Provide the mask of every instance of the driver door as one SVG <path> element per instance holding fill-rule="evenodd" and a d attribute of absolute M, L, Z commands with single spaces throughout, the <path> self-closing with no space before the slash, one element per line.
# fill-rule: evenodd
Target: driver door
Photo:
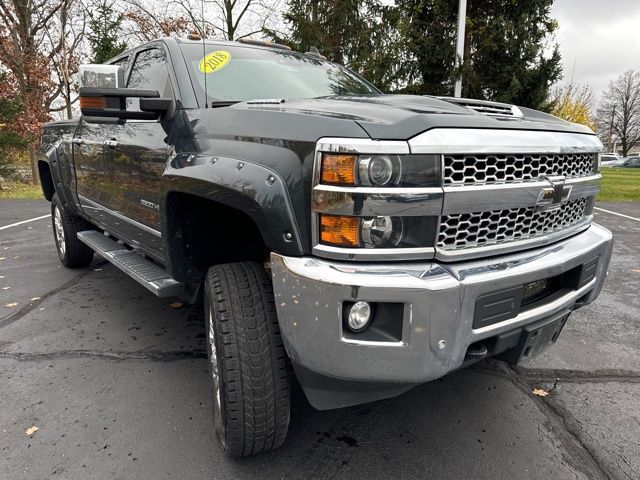
<path fill-rule="evenodd" d="M 104 158 L 105 178 L 103 204 L 109 214 L 108 225 L 115 234 L 134 246 L 139 246 L 152 256 L 161 259 L 162 251 L 160 228 L 161 201 L 160 180 L 171 148 L 166 142 L 167 134 L 158 120 L 127 120 L 125 124 L 105 126 Z M 173 98 L 174 94 L 168 71 L 167 57 L 163 45 L 160 44 L 134 52 L 126 88 L 159 90 L 161 97 Z M 135 110 L 137 99 L 129 99 L 128 110 Z"/>

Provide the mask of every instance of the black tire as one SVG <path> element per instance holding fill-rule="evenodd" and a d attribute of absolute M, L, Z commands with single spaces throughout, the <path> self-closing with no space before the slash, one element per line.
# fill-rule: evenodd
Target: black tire
<path fill-rule="evenodd" d="M 284 349 L 278 324 L 271 280 L 261 264 L 253 262 L 241 262 L 214 266 L 209 269 L 205 282 L 205 315 L 213 391 L 213 415 L 215 432 L 224 451 L 231 457 L 241 457 L 267 451 L 279 446 L 283 443 L 287 433 L 290 414 L 290 381 L 286 354 Z"/>
<path fill-rule="evenodd" d="M 95 252 L 77 238 L 77 233 L 81 231 L 91 230 L 96 229 L 91 224 L 82 218 L 77 216 L 71 215 L 65 211 L 57 195 L 58 194 L 54 194 L 51 201 L 52 224 L 55 244 L 60 260 L 66 267 L 73 268 L 87 267 L 91 262 Z"/>

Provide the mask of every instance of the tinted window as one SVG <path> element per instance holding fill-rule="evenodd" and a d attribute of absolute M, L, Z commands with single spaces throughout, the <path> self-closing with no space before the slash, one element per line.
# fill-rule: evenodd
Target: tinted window
<path fill-rule="evenodd" d="M 311 98 L 334 95 L 363 95 L 380 93 L 376 88 L 354 73 L 344 67 L 309 56 L 284 50 L 274 50 L 226 45 L 207 45 L 205 55 L 201 45 L 182 44 L 192 82 L 202 99 L 204 95 L 205 83 L 208 96 L 212 100 L 231 101 L 242 101 L 251 99 L 286 98 Z"/>
<path fill-rule="evenodd" d="M 158 48 L 145 50 L 137 54 L 129 76 L 127 87 L 132 88 L 158 90 L 161 96 L 170 96 L 171 92 L 165 54 L 163 50 Z"/>

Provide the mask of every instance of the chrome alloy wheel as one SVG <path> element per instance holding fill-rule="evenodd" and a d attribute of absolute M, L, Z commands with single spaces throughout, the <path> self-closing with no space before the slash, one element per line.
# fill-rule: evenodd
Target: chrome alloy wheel
<path fill-rule="evenodd" d="M 61 258 L 65 256 L 66 250 L 66 244 L 63 225 L 62 223 L 61 212 L 58 206 L 55 206 L 54 213 L 54 233 L 55 237 L 56 245 L 60 254 Z"/>

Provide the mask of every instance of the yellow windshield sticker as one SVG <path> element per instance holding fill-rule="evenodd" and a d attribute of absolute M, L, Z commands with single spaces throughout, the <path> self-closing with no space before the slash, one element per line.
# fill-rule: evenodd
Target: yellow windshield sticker
<path fill-rule="evenodd" d="M 199 66 L 200 72 L 207 73 L 213 73 L 218 71 L 225 67 L 229 62 L 231 58 L 231 54 L 227 51 L 215 51 L 205 56 L 200 62 Z"/>

